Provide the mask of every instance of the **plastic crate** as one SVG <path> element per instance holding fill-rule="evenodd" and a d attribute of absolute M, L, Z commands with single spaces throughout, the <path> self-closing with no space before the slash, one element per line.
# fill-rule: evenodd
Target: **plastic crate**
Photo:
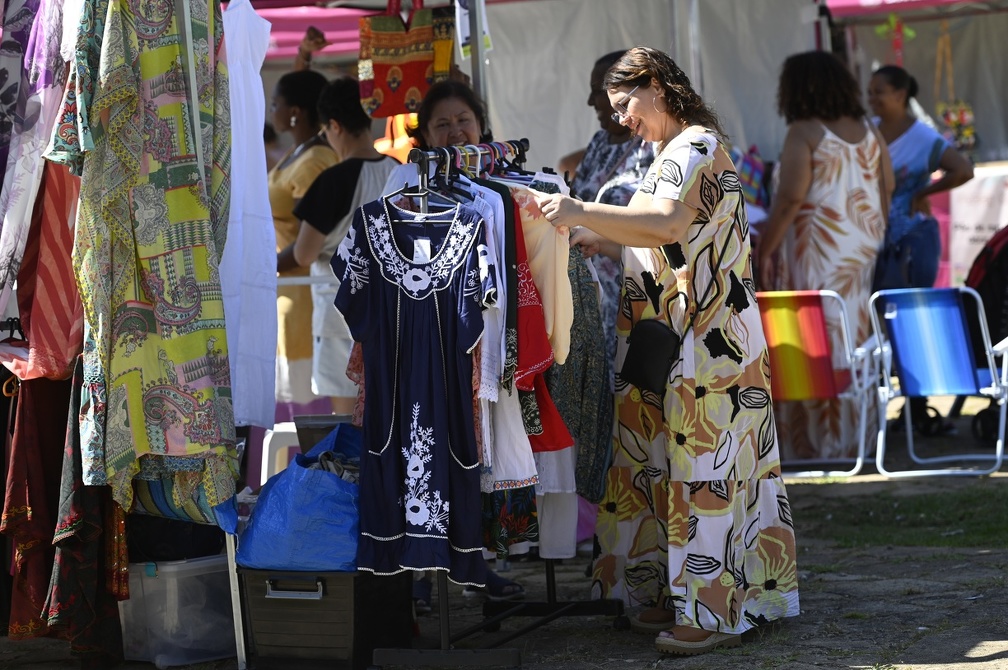
<path fill-rule="evenodd" d="M 245 626 L 251 665 L 254 670 L 326 668 L 365 668 L 371 665 L 371 654 L 376 647 L 408 648 L 412 640 L 412 573 L 378 577 L 368 573 L 336 572 L 320 573 L 253 570 L 239 567 Z"/>
<path fill-rule="evenodd" d="M 236 657 L 236 646 L 226 554 L 186 560 L 130 564 L 130 599 L 119 603 L 125 660 L 149 661 L 162 668 Z"/>

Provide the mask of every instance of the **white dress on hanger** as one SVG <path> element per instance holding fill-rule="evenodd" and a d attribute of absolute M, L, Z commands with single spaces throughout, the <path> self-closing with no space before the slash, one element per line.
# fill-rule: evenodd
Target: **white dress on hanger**
<path fill-rule="evenodd" d="M 232 386 L 232 397 L 236 425 L 273 426 L 275 415 L 275 366 L 278 328 L 276 309 L 262 309 L 277 300 L 276 243 L 268 192 L 263 129 L 265 121 L 265 97 L 260 71 L 269 44 L 271 24 L 256 13 L 249 0 L 233 0 L 223 13 L 229 76 L 231 109 L 243 111 L 232 115 L 231 196 L 227 236 L 220 268 Z"/>

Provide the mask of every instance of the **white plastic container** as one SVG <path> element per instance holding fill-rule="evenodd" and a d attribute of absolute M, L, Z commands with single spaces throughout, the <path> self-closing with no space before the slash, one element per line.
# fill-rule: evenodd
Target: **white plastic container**
<path fill-rule="evenodd" d="M 167 562 L 130 564 L 130 599 L 119 603 L 125 659 L 152 662 L 160 669 L 176 666 L 237 657 L 226 555 Z"/>

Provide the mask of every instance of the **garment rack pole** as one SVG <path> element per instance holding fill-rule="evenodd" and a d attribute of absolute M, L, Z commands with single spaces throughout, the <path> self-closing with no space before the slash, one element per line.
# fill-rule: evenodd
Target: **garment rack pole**
<path fill-rule="evenodd" d="M 560 617 L 573 616 L 615 616 L 614 626 L 619 629 L 629 628 L 629 621 L 624 614 L 623 600 L 613 599 L 558 601 L 556 592 L 555 559 L 544 559 L 546 575 L 546 601 L 528 601 L 502 602 L 486 601 L 483 606 L 484 621 L 481 627 L 514 616 L 538 617 L 533 621 L 505 637 L 495 641 L 495 645 L 502 644 L 538 628 Z"/>
<path fill-rule="evenodd" d="M 563 616 L 614 616 L 616 628 L 629 628 L 629 621 L 625 618 L 622 600 L 608 599 L 573 601 L 558 601 L 554 559 L 544 559 L 546 575 L 546 601 L 495 602 L 487 600 L 483 606 L 484 620 L 451 636 L 448 609 L 448 580 L 446 571 L 438 571 L 438 597 L 441 650 L 374 650 L 375 666 L 381 663 L 430 666 L 435 665 L 478 667 L 521 666 L 519 649 L 498 647 Z M 466 650 L 451 649 L 451 645 L 476 633 L 495 631 L 503 620 L 515 616 L 537 617 L 534 621 L 497 639 L 486 649 Z M 418 165 L 420 192 L 425 191 L 429 185 L 429 166 L 432 161 L 438 164 L 449 156 L 445 151 L 412 149 L 407 160 Z M 519 149 L 521 161 L 529 147 L 528 139 L 508 143 Z M 476 148 L 482 157 L 490 152 L 491 148 L 481 145 Z M 421 197 L 421 208 L 426 207 L 426 197 Z"/>
<path fill-rule="evenodd" d="M 380 667 L 386 664 L 413 667 L 447 666 L 452 667 L 521 667 L 520 649 L 452 649 L 451 642 L 448 594 L 449 589 L 447 570 L 437 570 L 440 649 L 374 649 L 372 656 L 373 666 Z M 445 156 L 442 152 L 412 149 L 407 160 L 418 165 L 420 212 L 427 212 L 427 199 L 425 193 L 429 185 L 429 162 L 439 161 Z M 524 140 L 526 150 L 528 142 Z"/>
<path fill-rule="evenodd" d="M 407 162 L 418 164 L 419 184 L 422 190 L 428 187 L 430 163 L 440 164 L 449 154 L 447 152 L 456 149 L 461 149 L 464 154 L 480 155 L 480 157 L 493 155 L 490 145 L 482 144 L 456 147 L 451 147 L 429 150 L 415 148 L 411 150 L 407 156 Z M 523 163 L 525 153 L 529 150 L 530 142 L 526 137 L 520 139 L 493 143 L 495 144 L 514 147 L 519 154 L 515 159 Z"/>

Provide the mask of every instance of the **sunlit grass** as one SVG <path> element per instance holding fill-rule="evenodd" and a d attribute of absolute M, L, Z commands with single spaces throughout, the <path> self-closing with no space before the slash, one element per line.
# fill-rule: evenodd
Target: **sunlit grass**
<path fill-rule="evenodd" d="M 965 487 L 950 488 L 944 491 L 936 486 L 928 493 L 895 495 L 883 493 L 873 495 L 823 496 L 810 501 L 815 492 L 815 486 L 790 487 L 793 497 L 802 501 L 793 511 L 798 537 L 830 540 L 843 547 L 881 546 L 966 547 L 1008 548 L 1008 526 L 1005 522 L 1003 510 L 1008 509 L 1008 483 L 1002 480 L 980 479 Z"/>

